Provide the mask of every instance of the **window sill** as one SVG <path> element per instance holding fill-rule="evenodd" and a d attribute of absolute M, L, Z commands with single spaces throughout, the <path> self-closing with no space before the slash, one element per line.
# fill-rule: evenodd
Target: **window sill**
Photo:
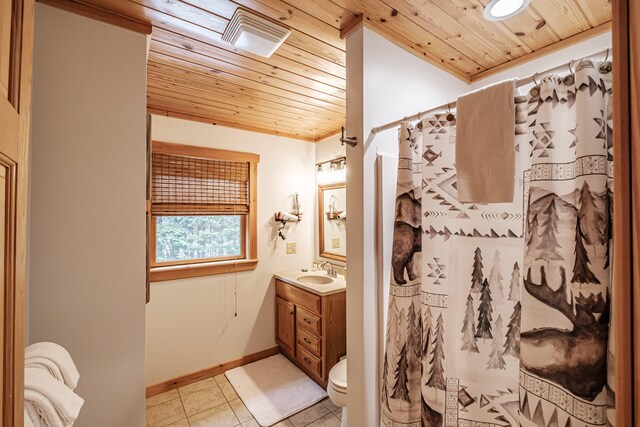
<path fill-rule="evenodd" d="M 182 265 L 159 267 L 152 267 L 150 270 L 150 282 L 156 282 L 213 275 L 223 274 L 241 271 L 248 271 L 253 270 L 257 267 L 258 259 L 252 259 L 250 260 L 228 261 L 223 261 Z"/>

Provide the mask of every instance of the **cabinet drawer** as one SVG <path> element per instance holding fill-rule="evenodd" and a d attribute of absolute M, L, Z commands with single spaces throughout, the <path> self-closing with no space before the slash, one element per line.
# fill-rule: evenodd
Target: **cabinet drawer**
<path fill-rule="evenodd" d="M 321 329 L 321 317 L 299 307 L 298 308 L 296 314 L 296 325 L 301 328 L 303 328 L 321 337 L 322 330 Z"/>
<path fill-rule="evenodd" d="M 305 308 L 316 313 L 321 313 L 321 301 L 320 296 L 308 292 L 276 279 L 276 295 L 281 297 L 297 305 Z"/>
<path fill-rule="evenodd" d="M 311 373 L 321 379 L 323 378 L 322 371 L 322 361 L 317 357 L 312 354 L 299 344 L 296 347 L 296 359 Z"/>
<path fill-rule="evenodd" d="M 298 328 L 297 333 L 297 343 L 314 354 L 319 357 L 322 355 L 321 350 L 321 338 L 307 331 L 303 328 Z"/>

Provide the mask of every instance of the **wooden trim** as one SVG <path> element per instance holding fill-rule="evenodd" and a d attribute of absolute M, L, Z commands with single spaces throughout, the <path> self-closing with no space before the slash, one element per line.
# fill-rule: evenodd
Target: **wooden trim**
<path fill-rule="evenodd" d="M 20 92 L 22 88 L 22 73 L 21 73 L 23 49 L 22 50 L 23 36 L 23 27 L 24 23 L 23 16 L 23 12 L 24 6 L 23 1 L 11 1 L 13 6 L 11 22 L 11 27 L 10 33 L 18 37 L 11 37 L 10 44 L 10 52 L 11 52 L 9 68 L 9 81 L 8 94 L 7 98 L 11 104 L 15 107 L 16 111 L 22 112 L 20 104 Z"/>
<path fill-rule="evenodd" d="M 612 30 L 612 22 L 610 21 L 597 26 L 539 49 L 533 52 L 519 57 L 474 75 L 470 79 L 471 82 L 476 82 L 490 76 L 525 63 L 529 62 L 559 50 L 599 35 Z"/>
<path fill-rule="evenodd" d="M 163 267 L 152 267 L 150 271 L 150 282 L 157 282 L 213 275 L 253 270 L 257 267 L 258 259 L 244 259 L 246 260 L 228 261 L 220 261 L 208 263 L 199 263 L 175 266 Z"/>
<path fill-rule="evenodd" d="M 318 223 L 319 229 L 318 233 L 319 241 L 319 256 L 325 258 L 346 262 L 346 255 L 340 255 L 325 251 L 324 232 L 324 191 L 326 190 L 342 188 L 346 188 L 346 183 L 337 183 L 339 184 L 321 185 L 318 186 Z"/>
<path fill-rule="evenodd" d="M 16 235 L 17 202 L 19 187 L 18 180 L 17 163 L 0 153 L 0 168 L 6 169 L 5 186 L 4 227 L 4 276 L 2 281 L 4 285 L 4 326 L 4 352 L 3 357 L 4 363 L 2 375 L 3 381 L 3 396 L 2 409 L 3 425 L 18 425 L 14 423 L 17 419 L 18 414 L 14 412 L 16 401 L 23 397 L 15 397 L 14 392 L 25 385 L 18 382 L 20 377 L 19 372 L 24 369 L 23 360 L 19 358 L 24 348 L 15 348 L 22 343 L 21 337 L 23 333 L 24 319 L 21 315 L 21 301 L 20 294 L 22 285 L 19 280 L 16 268 L 18 254 L 15 250 L 17 236 Z"/>
<path fill-rule="evenodd" d="M 157 141 L 152 141 L 152 153 L 159 153 L 210 159 L 230 161 L 260 162 L 260 155 L 252 153 L 224 150 L 212 148 Z"/>
<path fill-rule="evenodd" d="M 640 164 L 637 149 L 631 147 L 640 141 L 640 134 L 632 135 L 633 122 L 639 123 L 637 97 L 632 96 L 630 87 L 637 91 L 638 73 L 638 63 L 633 69 L 632 60 L 638 61 L 635 52 L 630 48 L 630 32 L 634 33 L 637 42 L 639 19 L 633 25 L 630 21 L 630 3 L 638 3 L 634 0 L 613 0 L 613 53 L 614 57 L 613 78 L 614 95 L 613 100 L 613 149 L 615 153 L 613 212 L 613 259 L 612 294 L 615 299 L 612 315 L 615 337 L 615 425 L 624 426 L 635 425 L 634 402 L 638 409 L 638 375 L 636 371 L 638 364 L 638 328 L 634 328 L 640 313 L 637 270 L 638 256 L 638 199 L 640 195 L 640 175 L 633 172 Z M 632 84 L 631 72 L 635 72 L 636 86 Z M 634 397 L 634 383 L 636 388 Z"/>
<path fill-rule="evenodd" d="M 346 39 L 353 33 L 364 26 L 364 15 L 361 14 L 357 16 L 344 27 L 345 28 L 340 29 L 340 39 Z"/>
<path fill-rule="evenodd" d="M 154 396 L 201 380 L 219 375 L 231 369 L 261 360 L 280 353 L 278 346 L 248 355 L 238 359 L 192 373 L 176 377 L 160 383 L 146 387 L 146 399 Z"/>
<path fill-rule="evenodd" d="M 148 35 L 152 33 L 152 25 L 146 22 L 142 22 L 113 12 L 96 6 L 91 5 L 75 0 L 37 0 L 41 3 L 102 22 L 113 25 L 142 34 Z"/>
<path fill-rule="evenodd" d="M 633 407 L 640 412 L 640 325 L 640 286 L 640 171 L 640 81 L 640 60 L 638 53 L 640 46 L 640 4 L 637 0 L 629 1 L 628 17 L 629 39 L 629 56 L 630 104 L 629 114 L 631 157 L 633 209 L 631 217 L 633 221 L 631 227 L 633 234 L 632 258 L 633 284 L 632 288 L 633 302 L 633 315 L 632 322 L 634 326 L 633 347 L 634 391 Z M 633 417 L 636 426 L 640 418 L 640 414 L 636 412 Z"/>
<path fill-rule="evenodd" d="M 250 173 L 249 200 L 250 198 L 249 207 L 249 234 L 248 238 L 249 244 L 249 258 L 258 260 L 258 236 L 257 232 L 258 226 L 257 222 L 258 194 L 258 166 L 257 162 L 250 162 Z"/>

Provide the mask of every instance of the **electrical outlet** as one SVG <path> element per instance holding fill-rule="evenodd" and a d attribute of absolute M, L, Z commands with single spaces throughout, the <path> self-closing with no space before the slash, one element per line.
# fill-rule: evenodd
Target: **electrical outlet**
<path fill-rule="evenodd" d="M 335 249 L 340 248 L 340 239 L 339 237 L 337 238 L 333 238 L 332 241 L 332 248 Z"/>
<path fill-rule="evenodd" d="M 297 247 L 296 242 L 288 242 L 286 245 L 286 253 L 289 254 L 295 254 L 297 251 Z"/>

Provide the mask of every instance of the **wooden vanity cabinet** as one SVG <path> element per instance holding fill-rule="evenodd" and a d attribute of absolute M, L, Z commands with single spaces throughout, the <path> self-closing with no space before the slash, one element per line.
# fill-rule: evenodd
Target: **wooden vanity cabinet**
<path fill-rule="evenodd" d="M 282 354 L 284 355 L 325 389 L 327 384 L 329 371 L 346 353 L 346 292 L 342 292 L 324 296 L 317 295 L 280 280 L 276 279 L 276 338 Z"/>
<path fill-rule="evenodd" d="M 276 314 L 277 318 L 276 320 L 277 330 L 276 332 L 277 340 L 282 352 L 293 352 L 295 347 L 295 308 L 294 304 L 279 297 L 276 297 Z"/>

